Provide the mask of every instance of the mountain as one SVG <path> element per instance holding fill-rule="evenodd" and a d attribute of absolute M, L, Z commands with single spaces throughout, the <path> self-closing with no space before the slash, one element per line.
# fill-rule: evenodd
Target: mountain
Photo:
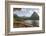
<path fill-rule="evenodd" d="M 14 18 L 18 20 L 23 20 L 21 19 L 26 20 L 39 20 L 39 17 L 37 13 L 35 12 L 31 15 L 33 16 L 28 17 L 22 16 L 24 17 L 20 17 L 15 14 L 14 17 Z"/>
<path fill-rule="evenodd" d="M 35 11 L 30 18 L 32 20 L 39 20 L 39 17 L 37 13 Z"/>
<path fill-rule="evenodd" d="M 21 20 L 21 18 L 15 14 L 13 16 L 14 20 Z"/>

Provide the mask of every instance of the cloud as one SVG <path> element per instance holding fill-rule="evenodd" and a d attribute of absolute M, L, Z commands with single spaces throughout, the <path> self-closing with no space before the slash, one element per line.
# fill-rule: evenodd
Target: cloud
<path fill-rule="evenodd" d="M 33 10 L 30 8 L 23 8 L 19 11 L 16 10 L 16 12 L 15 10 L 13 14 L 15 14 L 19 16 L 20 17 L 24 17 L 22 16 L 29 17 L 33 14 L 34 10 Z M 35 11 L 36 11 L 36 10 L 35 9 Z M 37 12 L 38 14 L 38 11 Z"/>

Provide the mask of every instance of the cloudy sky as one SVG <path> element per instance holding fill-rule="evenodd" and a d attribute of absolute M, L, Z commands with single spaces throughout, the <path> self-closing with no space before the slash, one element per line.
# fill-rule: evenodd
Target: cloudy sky
<path fill-rule="evenodd" d="M 27 8 L 23 8 L 20 10 L 14 10 L 13 13 L 14 14 L 18 15 L 20 17 L 26 16 L 24 17 L 30 17 L 35 11 L 39 16 L 39 9 L 35 9 Z"/>

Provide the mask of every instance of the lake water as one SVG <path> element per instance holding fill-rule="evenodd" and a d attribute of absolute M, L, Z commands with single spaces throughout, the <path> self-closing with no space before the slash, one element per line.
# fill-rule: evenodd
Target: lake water
<path fill-rule="evenodd" d="M 28 23 L 25 25 L 32 25 L 34 20 L 24 20 L 25 23 Z M 39 20 L 35 20 L 35 21 L 37 24 L 35 25 L 39 25 Z M 35 24 L 35 23 L 34 22 L 34 24 Z"/>

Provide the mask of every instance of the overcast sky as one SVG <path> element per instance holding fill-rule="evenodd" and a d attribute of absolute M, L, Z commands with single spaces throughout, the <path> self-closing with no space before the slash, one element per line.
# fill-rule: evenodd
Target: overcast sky
<path fill-rule="evenodd" d="M 37 9 L 26 8 L 22 8 L 20 11 L 16 10 L 13 11 L 13 14 L 15 14 L 19 16 L 20 17 L 25 16 L 26 17 L 30 17 L 34 12 L 34 11 L 38 14 L 39 14 L 39 10 Z"/>

